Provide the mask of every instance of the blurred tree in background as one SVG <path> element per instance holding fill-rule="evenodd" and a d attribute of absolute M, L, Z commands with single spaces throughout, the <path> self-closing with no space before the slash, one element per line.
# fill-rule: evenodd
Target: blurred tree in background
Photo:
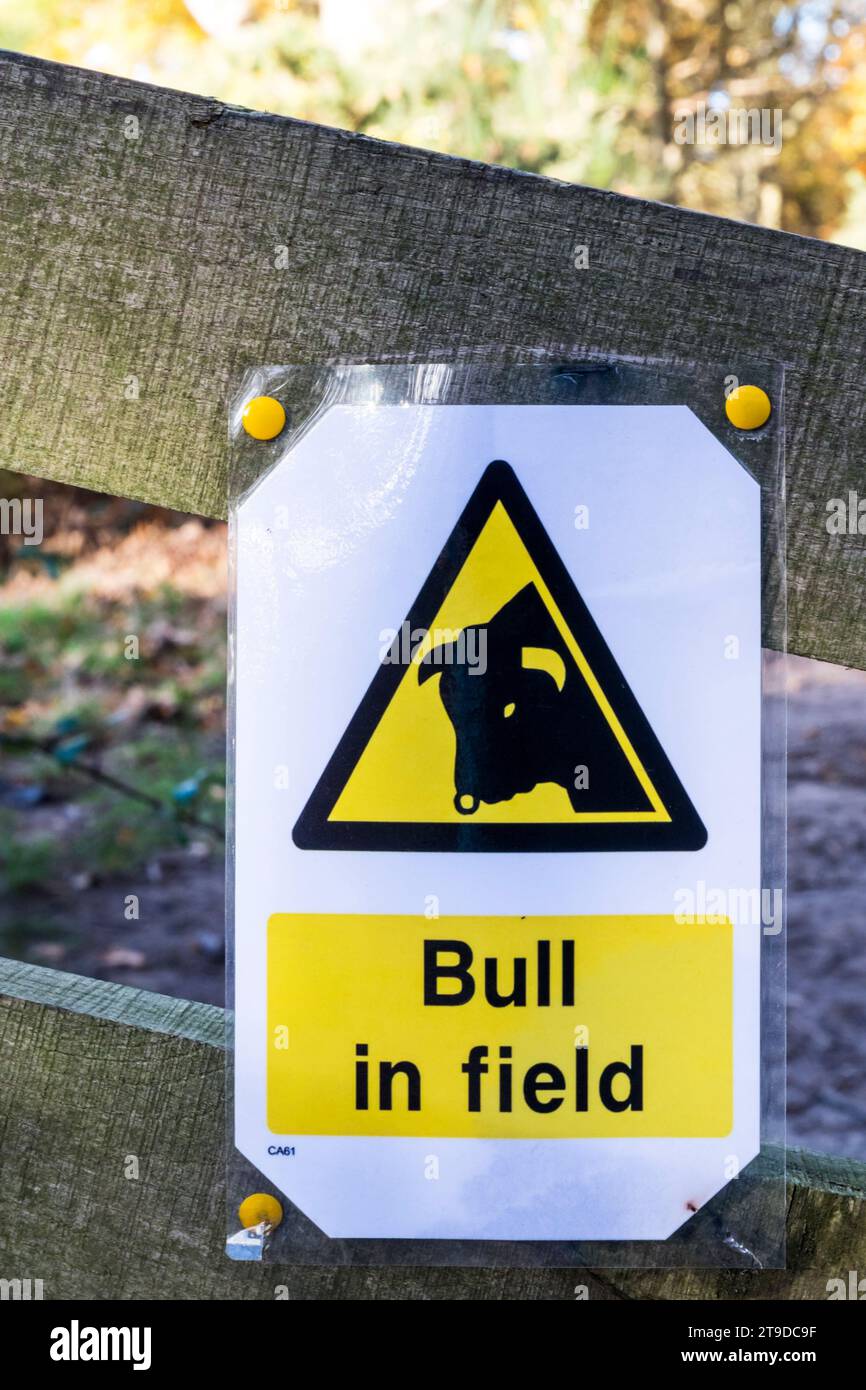
<path fill-rule="evenodd" d="M 775 0 L 388 0 L 65 0 L 0 0 L 0 41 L 6 47 L 385 138 L 866 246 L 866 0 L 788 4 Z M 762 108 L 782 111 L 782 150 L 754 144 L 680 144 L 673 138 L 677 116 L 703 105 L 711 109 Z"/>
<path fill-rule="evenodd" d="M 617 169 L 610 186 L 718 214 L 829 238 L 842 227 L 856 191 L 863 188 L 866 169 L 866 7 L 862 3 L 785 5 L 776 0 L 668 0 L 595 0 L 589 21 L 588 43 L 612 67 L 619 134 L 616 141 Z M 725 112 L 733 107 L 779 111 L 783 138 L 781 150 L 750 144 L 719 146 L 676 143 L 673 134 L 678 114 L 697 111 L 701 106 Z"/>

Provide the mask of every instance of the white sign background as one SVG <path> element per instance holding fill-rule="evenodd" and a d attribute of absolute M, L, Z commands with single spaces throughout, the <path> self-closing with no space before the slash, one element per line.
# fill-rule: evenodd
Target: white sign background
<path fill-rule="evenodd" d="M 427 895 L 438 895 L 440 914 L 674 913 L 681 889 L 755 890 L 760 884 L 760 491 L 756 482 L 684 406 L 368 406 L 332 407 L 244 500 L 236 515 L 235 1040 L 236 1144 L 248 1159 L 330 1236 L 490 1239 L 648 1239 L 668 1236 L 759 1150 L 759 923 L 739 923 L 734 934 L 734 1127 L 724 1139 L 603 1139 L 505 1140 L 274 1136 L 266 1125 L 266 929 L 272 912 L 423 913 Z M 383 630 L 399 628 L 486 466 L 497 457 L 509 461 L 709 832 L 702 852 L 538 854 L 311 851 L 293 845 L 291 830 L 376 671 Z M 428 1154 L 439 1157 L 438 1181 L 423 1177 Z M 589 508 L 588 528 L 575 527 L 575 508 Z M 725 657 L 728 636 L 739 639 L 739 659 Z M 267 1153 L 280 1145 L 296 1148 L 292 1158 Z M 277 787 L 279 767 L 287 769 L 287 787 Z"/>

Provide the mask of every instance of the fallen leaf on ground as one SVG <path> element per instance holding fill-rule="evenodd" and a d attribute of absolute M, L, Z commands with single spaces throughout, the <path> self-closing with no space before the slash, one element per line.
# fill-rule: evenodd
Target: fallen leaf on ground
<path fill-rule="evenodd" d="M 116 969 L 124 968 L 135 969 L 143 967 L 146 963 L 146 956 L 142 951 L 124 947 L 111 947 L 100 956 L 100 962 L 105 966 Z"/>
<path fill-rule="evenodd" d="M 54 942 L 37 942 L 30 949 L 31 958 L 51 963 L 60 961 L 66 954 L 66 948 L 63 944 Z"/>

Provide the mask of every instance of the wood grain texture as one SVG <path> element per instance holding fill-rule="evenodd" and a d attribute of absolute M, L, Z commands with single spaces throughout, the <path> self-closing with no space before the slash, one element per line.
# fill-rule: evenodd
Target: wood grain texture
<path fill-rule="evenodd" d="M 514 361 L 542 352 L 568 358 L 589 351 L 735 364 L 749 357 L 785 364 L 791 650 L 866 667 L 866 536 L 828 536 L 827 499 L 866 492 L 866 315 L 866 256 L 853 250 L 369 139 L 9 54 L 0 58 L 0 157 L 4 171 L 0 266 L 0 458 L 8 467 L 207 514 L 225 513 L 225 403 L 244 371 L 261 363 L 442 358 L 461 352 Z M 589 246 L 590 270 L 573 269 L 574 244 Z M 124 398 L 129 377 L 139 380 L 139 399 Z M 138 140 L 125 138 L 127 117 L 138 120 Z M 286 268 L 274 266 L 282 246 Z"/>
<path fill-rule="evenodd" d="M 129 1024 L 139 1029 L 164 1033 L 217 1047 L 226 1046 L 226 1014 L 222 1009 L 198 1002 L 167 996 L 147 990 L 118 986 L 109 982 L 0 957 L 0 992 L 34 1003 L 45 1004 L 98 1018 Z"/>
<path fill-rule="evenodd" d="M 0 965 L 0 1049 L 4 1081 L 0 1098 L 2 1177 L 0 1184 L 0 1270 L 5 1278 L 43 1279 L 46 1299 L 273 1299 L 285 1290 L 292 1299 L 574 1299 L 576 1285 L 587 1285 L 591 1299 L 825 1298 L 827 1281 L 866 1266 L 866 1166 L 850 1161 L 792 1152 L 788 1165 L 788 1270 L 618 1271 L 278 1267 L 233 1264 L 224 1257 L 224 1052 L 209 1040 L 220 1033 L 221 1010 L 4 961 Z M 124 1176 L 129 1156 L 139 1159 L 138 1179 Z M 71 1010 L 76 1001 L 94 1009 L 99 1016 Z"/>

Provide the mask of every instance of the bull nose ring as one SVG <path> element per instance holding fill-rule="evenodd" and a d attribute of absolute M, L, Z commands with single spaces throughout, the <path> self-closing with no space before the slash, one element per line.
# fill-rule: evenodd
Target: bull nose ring
<path fill-rule="evenodd" d="M 468 816 L 474 814 L 477 810 L 480 804 L 480 799 L 471 793 L 464 792 L 456 794 L 454 798 L 454 805 L 459 814 Z"/>

